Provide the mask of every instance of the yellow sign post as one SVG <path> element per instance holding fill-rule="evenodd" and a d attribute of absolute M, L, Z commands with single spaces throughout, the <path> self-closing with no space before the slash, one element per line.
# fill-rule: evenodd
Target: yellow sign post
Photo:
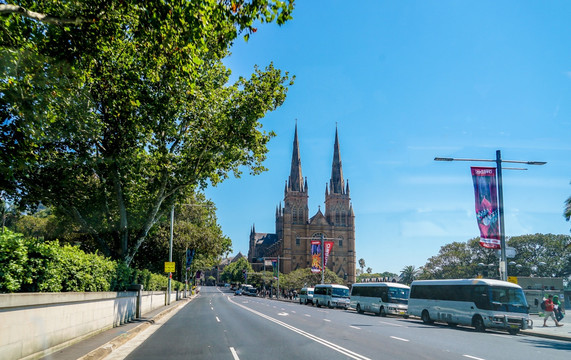
<path fill-rule="evenodd" d="M 507 281 L 511 283 L 518 284 L 518 280 L 516 276 L 508 276 Z"/>
<path fill-rule="evenodd" d="M 165 262 L 165 272 L 170 273 L 175 272 L 175 262 Z"/>

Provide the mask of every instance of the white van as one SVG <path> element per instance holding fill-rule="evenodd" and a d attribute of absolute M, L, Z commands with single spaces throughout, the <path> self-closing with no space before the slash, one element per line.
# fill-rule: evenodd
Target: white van
<path fill-rule="evenodd" d="M 305 287 L 300 290 L 299 295 L 299 303 L 302 304 L 306 304 L 310 303 L 313 304 L 313 300 L 314 288 L 312 287 Z"/>
<path fill-rule="evenodd" d="M 313 303 L 318 306 L 316 307 L 327 306 L 330 308 L 337 307 L 341 307 L 345 309 L 349 308 L 350 301 L 350 297 L 349 288 L 345 286 L 336 284 L 322 284 L 314 286 Z"/>
<path fill-rule="evenodd" d="M 350 303 L 350 307 L 354 309 L 359 313 L 368 312 L 372 312 L 381 316 L 386 316 L 387 314 L 400 315 L 407 317 L 407 312 L 408 300 L 410 288 L 405 285 L 397 283 L 377 282 L 371 282 L 367 283 L 356 283 L 352 285 Z"/>

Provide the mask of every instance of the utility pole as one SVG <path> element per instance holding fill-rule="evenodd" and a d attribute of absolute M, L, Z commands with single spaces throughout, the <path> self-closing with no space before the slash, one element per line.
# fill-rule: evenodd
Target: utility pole
<path fill-rule="evenodd" d="M 497 171 L 498 183 L 498 196 L 499 218 L 500 248 L 500 263 L 499 265 L 500 279 L 507 282 L 508 271 L 507 264 L 506 243 L 505 238 L 504 217 L 503 194 L 502 165 L 502 162 L 507 163 L 515 163 L 529 165 L 543 165 L 547 162 L 537 161 L 524 161 L 502 160 L 501 155 L 501 150 L 496 150 L 496 160 L 484 159 L 465 159 L 447 158 L 437 157 L 433 159 L 436 161 L 459 161 L 482 162 L 495 162 Z M 525 168 L 503 168 L 507 170 L 528 170 Z"/>

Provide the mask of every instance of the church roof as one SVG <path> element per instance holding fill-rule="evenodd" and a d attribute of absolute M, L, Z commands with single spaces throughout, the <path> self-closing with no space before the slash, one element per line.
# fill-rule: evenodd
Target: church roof
<path fill-rule="evenodd" d="M 254 238 L 256 246 L 261 245 L 268 246 L 274 244 L 278 239 L 277 234 L 267 233 L 254 233 Z"/>
<path fill-rule="evenodd" d="M 310 224 L 327 225 L 328 225 L 328 223 L 325 217 L 319 208 L 317 213 L 312 217 L 311 218 L 309 222 Z"/>

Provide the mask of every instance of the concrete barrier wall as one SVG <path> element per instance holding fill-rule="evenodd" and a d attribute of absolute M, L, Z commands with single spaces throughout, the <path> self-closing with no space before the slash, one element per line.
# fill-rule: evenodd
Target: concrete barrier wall
<path fill-rule="evenodd" d="M 89 293 L 44 293 L 0 294 L 0 359 L 38 358 L 105 330 L 125 323 L 134 319 L 136 315 L 137 292 L 93 292 Z M 141 312 L 143 316 L 147 313 L 161 307 L 165 306 L 166 298 L 166 292 L 147 292 L 143 291 L 141 295 Z M 171 297 L 171 303 L 177 300 L 177 292 L 172 292 Z"/>

